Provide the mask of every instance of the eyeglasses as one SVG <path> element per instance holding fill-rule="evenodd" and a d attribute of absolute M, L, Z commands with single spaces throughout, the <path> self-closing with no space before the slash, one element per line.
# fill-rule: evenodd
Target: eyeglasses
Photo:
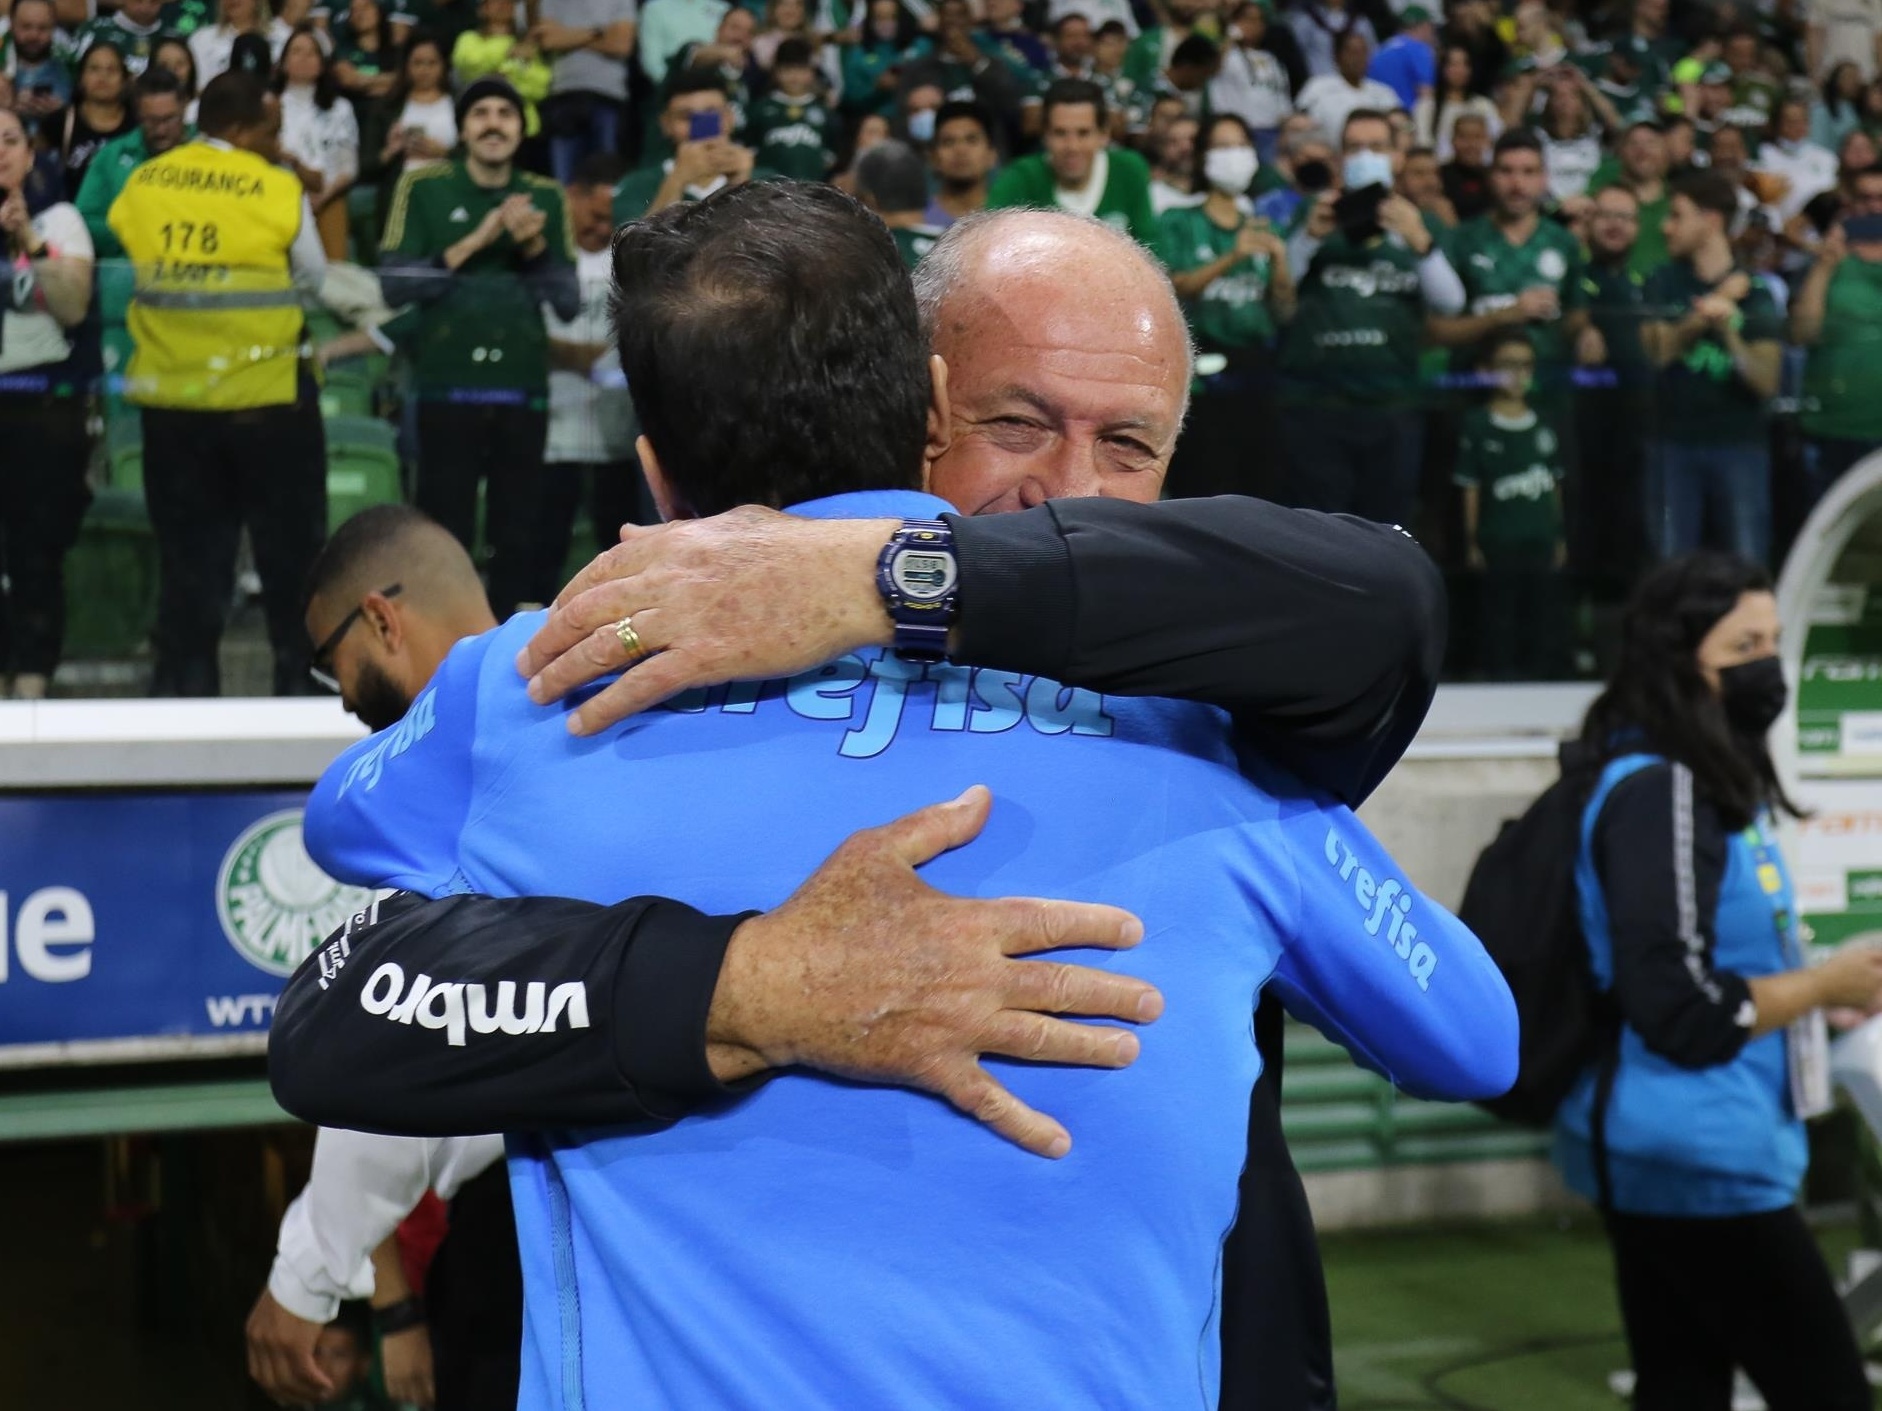
<path fill-rule="evenodd" d="M 342 686 L 332 673 L 331 656 L 353 625 L 362 618 L 365 606 L 363 601 L 351 610 L 313 652 L 309 667 L 310 677 L 319 685 L 331 693 L 342 694 Z M 379 595 L 387 599 L 395 598 L 402 592 L 402 585 L 396 583 L 379 591 Z"/>

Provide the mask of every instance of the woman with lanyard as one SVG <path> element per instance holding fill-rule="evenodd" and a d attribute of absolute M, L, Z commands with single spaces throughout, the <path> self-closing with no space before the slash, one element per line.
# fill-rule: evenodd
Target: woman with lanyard
<path fill-rule="evenodd" d="M 1268 495 L 1272 416 L 1272 350 L 1279 327 L 1293 315 L 1295 292 L 1282 239 L 1252 214 L 1247 195 L 1259 165 L 1252 131 L 1241 118 L 1227 114 L 1211 117 L 1195 145 L 1193 186 L 1208 193 L 1199 205 L 1173 207 L 1159 218 L 1158 254 L 1168 269 L 1197 346 L 1196 377 L 1187 424 L 1170 469 L 1168 493 L 1175 498 L 1221 494 Z"/>
<path fill-rule="evenodd" d="M 0 231 L 8 267 L 4 294 L 0 294 L 0 447 L 0 577 L 0 688 L 11 673 L 10 693 L 17 699 L 43 699 L 59 658 L 64 626 L 63 559 L 74 540 L 90 496 L 84 479 L 89 450 L 86 433 L 90 380 L 75 368 L 72 331 L 84 321 L 90 301 L 94 248 L 83 219 L 43 171 L 35 171 L 32 148 L 18 114 L 0 109 Z"/>
<path fill-rule="evenodd" d="M 1601 1207 L 1614 1257 L 1619 1301 L 1636 1374 L 1635 1411 L 1728 1411 L 1736 1366 L 1744 1368 L 1774 1410 L 1865 1411 L 1872 1405 L 1860 1355 L 1828 1270 L 1795 1203 L 1808 1158 L 1803 1121 L 1828 1107 L 1824 1009 L 1875 1010 L 1882 1002 L 1882 949 L 1850 946 L 1813 968 L 1803 958 L 1789 878 L 1773 840 L 1773 810 L 1795 811 L 1777 780 L 1765 736 L 1786 705 L 1776 602 L 1765 570 L 1732 555 L 1704 551 L 1659 566 L 1642 582 L 1627 612 L 1617 672 L 1589 710 L 1581 740 L 1593 787 L 1583 815 L 1576 887 L 1595 980 L 1612 1000 L 1618 1034 L 1564 1102 L 1556 1118 L 1556 1159 L 1569 1186 Z"/>

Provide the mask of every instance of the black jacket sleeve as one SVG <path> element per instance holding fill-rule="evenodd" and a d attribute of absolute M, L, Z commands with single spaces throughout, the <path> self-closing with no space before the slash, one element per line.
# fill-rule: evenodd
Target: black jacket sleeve
<path fill-rule="evenodd" d="M 744 916 L 709 917 L 674 901 L 640 898 L 609 906 L 556 898 L 510 899 L 459 895 L 434 902 L 399 892 L 351 920 L 297 970 L 278 1001 L 269 1043 L 269 1073 L 276 1100 L 291 1114 L 321 1125 L 424 1137 L 673 1119 L 734 1095 L 713 1076 L 705 1058 L 706 1019 L 727 943 Z"/>
<path fill-rule="evenodd" d="M 1040 675 L 1095 690 L 1201 701 L 1230 710 L 1244 745 L 1355 806 L 1385 777 L 1414 737 L 1436 692 L 1447 622 L 1442 577 L 1418 544 L 1396 528 L 1239 496 L 1145 504 L 1097 498 L 1057 501 L 1024 512 L 976 518 L 949 516 L 960 562 L 961 604 L 954 657 L 965 662 Z"/>
<path fill-rule="evenodd" d="M 1616 786 L 1604 807 L 1593 840 L 1595 863 L 1609 911 L 1614 957 L 1614 988 L 1623 1017 L 1653 1052 L 1682 1067 L 1703 1069 L 1735 1058 L 1748 1039 L 1757 1019 L 1745 979 L 1714 967 L 1714 922 L 1727 861 L 1728 836 L 1714 808 L 1694 793 L 1692 772 L 1680 764 L 1663 764 L 1646 768 Z"/>

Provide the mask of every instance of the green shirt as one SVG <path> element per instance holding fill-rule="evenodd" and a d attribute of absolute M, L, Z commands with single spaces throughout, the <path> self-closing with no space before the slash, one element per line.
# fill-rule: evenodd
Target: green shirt
<path fill-rule="evenodd" d="M 1663 227 L 1670 208 L 1670 193 L 1663 182 L 1661 197 L 1651 202 L 1637 202 L 1639 215 L 1637 239 L 1629 258 L 1629 268 L 1644 279 L 1669 258 Z M 1590 180 L 1588 191 L 1590 198 L 1608 187 L 1623 185 L 1623 173 L 1617 157 L 1606 156 Z"/>
<path fill-rule="evenodd" d="M 1650 390 L 1655 378 L 1640 339 L 1645 312 L 1645 277 L 1626 265 L 1617 267 L 1590 262 L 1581 281 L 1592 321 L 1603 337 L 1608 353 L 1607 367 L 1613 372 L 1622 390 L 1638 394 Z"/>
<path fill-rule="evenodd" d="M 1581 281 L 1583 258 L 1578 240 L 1562 226 L 1544 217 L 1523 244 L 1513 244 L 1489 214 L 1464 222 L 1451 232 L 1445 249 L 1465 288 L 1469 315 L 1489 314 L 1513 305 L 1524 290 L 1541 284 L 1556 290 L 1563 316 L 1584 307 L 1585 295 Z M 1538 357 L 1538 388 L 1546 395 L 1564 393 L 1573 355 L 1559 318 L 1530 329 Z"/>
<path fill-rule="evenodd" d="M 906 267 L 912 271 L 945 232 L 940 228 L 924 224 L 910 227 L 892 227 L 890 233 Z"/>
<path fill-rule="evenodd" d="M 1486 405 L 1466 412 L 1461 427 L 1454 478 L 1456 485 L 1479 490 L 1478 542 L 1489 554 L 1499 548 L 1556 544 L 1562 537 L 1562 517 L 1556 489 L 1564 477 L 1558 436 L 1533 408 L 1522 418 L 1507 420 L 1493 414 Z"/>
<path fill-rule="evenodd" d="M 1709 332 L 1690 348 L 1684 357 L 1661 369 L 1655 390 L 1654 410 L 1658 435 L 1669 441 L 1706 444 L 1762 442 L 1766 434 L 1765 400 L 1752 391 L 1739 375 L 1722 340 Z M 1689 260 L 1674 260 L 1661 267 L 1648 279 L 1644 293 L 1649 318 L 1673 322 L 1685 316 L 1694 301 L 1718 287 L 1697 277 Z M 1775 304 L 1764 286 L 1753 277 L 1749 293 L 1740 301 L 1741 335 L 1747 343 L 1780 340 L 1785 332 Z"/>
<path fill-rule="evenodd" d="M 1130 236 L 1149 249 L 1155 249 L 1159 231 L 1150 196 L 1151 173 L 1147 162 L 1134 152 L 1115 146 L 1104 148 L 1109 171 L 1094 213 L 1097 219 Z M 1056 178 L 1042 153 L 1011 161 L 996 177 L 989 195 L 988 208 L 1028 207 L 1051 208 L 1060 205 Z"/>
<path fill-rule="evenodd" d="M 93 43 L 101 41 L 111 43 L 123 54 L 129 73 L 134 77 L 141 75 L 147 65 L 156 42 L 166 33 L 160 17 L 158 26 L 148 33 L 140 33 L 129 27 L 116 13 L 89 21 L 79 29 L 75 38 L 75 45 L 80 62 Z M 127 106 L 131 97 L 127 94 Z"/>
<path fill-rule="evenodd" d="M 164 32 L 178 35 L 186 38 L 197 30 L 212 26 L 216 21 L 216 6 L 213 0 L 172 0 L 160 11 L 160 20 Z"/>
<path fill-rule="evenodd" d="M 450 276 L 438 298 L 407 306 L 380 330 L 408 351 L 421 395 L 452 391 L 518 390 L 539 406 L 547 391 L 547 336 L 541 309 L 527 282 L 518 278 L 520 259 L 516 242 L 503 231 L 491 245 L 473 255 Z M 514 169 L 506 187 L 488 189 L 471 180 L 462 157 L 404 174 L 397 185 L 381 245 L 381 262 L 432 261 L 476 229 L 486 215 L 512 195 L 524 194 L 545 216 L 546 260 L 573 262 L 574 252 L 562 189 L 550 179 Z M 396 284 L 387 293 L 397 303 Z"/>
<path fill-rule="evenodd" d="M 1417 269 L 1419 259 L 1401 242 L 1380 236 L 1358 246 L 1337 230 L 1317 249 L 1300 281 L 1296 313 L 1285 338 L 1279 363 L 1293 399 L 1342 406 L 1401 409 L 1417 404 L 1420 392 L 1419 364 L 1426 310 Z"/>
<path fill-rule="evenodd" d="M 1851 255 L 1844 258 L 1830 279 L 1819 340 L 1809 351 L 1805 370 L 1801 424 L 1808 435 L 1865 440 L 1882 439 L 1882 264 Z"/>
<path fill-rule="evenodd" d="M 1184 312 L 1197 343 L 1204 351 L 1224 351 L 1269 345 L 1277 332 L 1268 304 L 1271 259 L 1264 255 L 1241 259 L 1207 286 L 1197 297 L 1183 301 Z M 1168 209 L 1161 217 L 1156 254 L 1173 274 L 1209 265 L 1232 250 L 1238 231 L 1220 227 L 1199 206 Z"/>
<path fill-rule="evenodd" d="M 786 178 L 805 181 L 822 181 L 836 160 L 832 145 L 835 124 L 830 110 L 815 97 L 792 98 L 772 92 L 756 101 L 750 113 L 748 139 L 756 149 L 756 162 Z"/>
<path fill-rule="evenodd" d="M 97 259 L 122 258 L 126 252 L 107 220 L 110 208 L 135 169 L 149 159 L 150 154 L 143 131 L 141 126 L 108 143 L 97 152 L 87 167 L 75 203 L 92 237 Z M 185 127 L 183 142 L 193 140 L 197 135 L 194 125 Z"/>
<path fill-rule="evenodd" d="M 1767 130 L 1784 90 L 1776 80 L 1761 73 L 1753 72 L 1738 76 L 1733 82 L 1731 103 L 1718 117 L 1719 123 L 1743 129 L 1753 142 Z"/>
<path fill-rule="evenodd" d="M 673 165 L 673 158 L 668 158 L 660 162 L 648 164 L 628 173 L 613 190 L 612 215 L 617 226 L 644 217 Z M 777 179 L 779 173 L 760 165 L 754 165 L 751 180 Z M 719 187 L 709 190 L 687 187 L 681 197 L 688 201 L 701 199 Z"/>

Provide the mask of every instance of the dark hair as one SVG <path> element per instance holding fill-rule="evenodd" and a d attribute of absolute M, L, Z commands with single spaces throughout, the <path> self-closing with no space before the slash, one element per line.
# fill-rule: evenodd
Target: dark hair
<path fill-rule="evenodd" d="M 1192 155 L 1192 189 L 1205 192 L 1209 189 L 1204 169 L 1208 150 L 1215 130 L 1224 123 L 1232 123 L 1241 129 L 1245 146 L 1256 146 L 1251 126 L 1237 114 L 1225 111 L 1211 114 L 1200 124 Z"/>
<path fill-rule="evenodd" d="M 1204 67 L 1214 64 L 1219 56 L 1218 47 L 1204 35 L 1192 34 L 1183 39 L 1175 46 L 1168 63 L 1168 68 L 1189 67 Z"/>
<path fill-rule="evenodd" d="M 1339 32 L 1334 37 L 1332 52 L 1336 58 L 1343 47 L 1353 39 L 1356 38 L 1365 43 L 1370 50 L 1373 46 L 1372 42 L 1364 30 L 1355 24 Z"/>
<path fill-rule="evenodd" d="M 1536 133 L 1526 126 L 1506 130 L 1495 141 L 1492 151 L 1492 165 L 1505 154 L 1512 152 L 1530 152 L 1542 158 L 1542 144 Z"/>
<path fill-rule="evenodd" d="M 1390 119 L 1384 111 L 1367 107 L 1359 107 L 1351 110 L 1345 118 L 1340 132 L 1336 137 L 1336 145 L 1343 146 L 1346 133 L 1356 121 L 1372 121 L 1382 123 L 1390 128 Z"/>
<path fill-rule="evenodd" d="M 1113 19 L 1105 22 L 1094 31 L 1094 39 L 1121 35 L 1128 39 L 1130 35 L 1129 29 L 1119 19 Z"/>
<path fill-rule="evenodd" d="M 1638 120 L 1628 124 L 1621 132 L 1621 137 L 1623 141 L 1639 130 L 1645 129 L 1663 137 L 1666 135 L 1666 126 L 1661 122 L 1654 120 Z"/>
<path fill-rule="evenodd" d="M 1846 107 L 1851 111 L 1857 111 L 1855 102 L 1846 103 L 1837 93 L 1837 79 L 1844 69 L 1856 70 L 1860 78 L 1860 67 L 1851 61 L 1845 60 L 1833 65 L 1825 77 L 1820 89 L 1822 101 L 1831 119 L 1840 120 Z"/>
<path fill-rule="evenodd" d="M 1697 170 L 1681 174 L 1670 183 L 1669 196 L 1683 196 L 1701 211 L 1719 215 L 1728 230 L 1738 216 L 1739 206 L 1736 185 L 1727 177 L 1712 170 Z"/>
<path fill-rule="evenodd" d="M 780 506 L 847 491 L 919 488 L 930 390 L 926 350 L 909 276 L 885 227 L 854 199 L 823 183 L 763 181 L 727 188 L 699 202 L 678 204 L 622 229 L 614 243 L 614 323 L 622 364 L 642 426 L 673 491 L 693 514 L 711 515 L 747 502 Z"/>
<path fill-rule="evenodd" d="M 197 126 L 205 137 L 219 137 L 258 126 L 263 123 L 268 87 L 260 76 L 249 72 L 231 70 L 215 77 L 204 89 L 199 100 Z"/>
<path fill-rule="evenodd" d="M 377 54 L 399 58 L 402 67 L 402 55 L 397 55 L 392 39 L 388 12 L 392 0 L 373 0 L 378 16 L 376 24 L 370 31 L 362 31 L 357 25 L 354 12 L 350 4 L 345 15 L 333 21 L 333 38 L 337 45 L 349 39 L 356 44 L 368 32 L 372 34 L 378 45 Z"/>
<path fill-rule="evenodd" d="M 398 60 L 398 70 L 395 82 L 387 97 L 386 109 L 395 119 L 413 91 L 409 69 L 410 61 L 421 47 L 430 47 L 437 51 L 443 67 L 441 91 L 449 97 L 452 89 L 449 49 L 437 34 L 428 30 L 421 30 L 410 35 Z"/>
<path fill-rule="evenodd" d="M 1096 83 L 1081 79 L 1059 79 L 1050 84 L 1043 97 L 1042 121 L 1049 126 L 1053 109 L 1058 106 L 1093 105 L 1097 123 L 1100 128 L 1104 127 L 1107 119 L 1107 107 L 1104 92 Z"/>
<path fill-rule="evenodd" d="M 320 69 L 314 85 L 314 102 L 321 111 L 330 110 L 339 96 L 339 89 L 332 71 L 332 61 L 317 29 L 310 22 L 302 22 L 294 26 L 287 41 L 283 45 L 280 59 L 276 63 L 270 87 L 277 95 L 283 93 L 287 85 L 285 65 L 288 49 L 296 39 L 305 36 L 311 40 L 320 59 Z"/>
<path fill-rule="evenodd" d="M 1589 763 L 1599 766 L 1620 755 L 1645 750 L 1686 765 L 1729 829 L 1744 828 L 1767 806 L 1799 813 L 1778 780 L 1765 737 L 1734 730 L 1718 697 L 1701 675 L 1695 655 L 1702 640 L 1747 592 L 1772 592 L 1772 581 L 1764 568 L 1734 554 L 1705 550 L 1663 563 L 1648 573 L 1636 589 L 1624 615 L 1619 659 L 1609 683 L 1589 708 L 1580 737 Z"/>
<path fill-rule="evenodd" d="M 976 100 L 956 100 L 945 101 L 935 112 L 935 131 L 936 137 L 948 123 L 959 120 L 967 120 L 976 123 L 981 129 L 990 146 L 996 145 L 994 120 L 989 109 Z"/>
<path fill-rule="evenodd" d="M 1075 20 L 1085 23 L 1088 29 L 1092 28 L 1090 18 L 1082 11 L 1074 9 L 1064 12 L 1047 27 L 1056 41 L 1061 35 L 1066 25 Z M 1118 24 L 1122 30 L 1121 22 L 1111 21 Z"/>
<path fill-rule="evenodd" d="M 906 50 L 916 43 L 921 37 L 920 25 L 911 12 L 898 1 L 896 8 L 896 32 L 890 40 L 881 40 L 871 32 L 868 14 L 869 4 L 863 6 L 859 26 L 862 31 L 859 47 L 866 51 L 873 46 L 886 45 L 897 51 Z"/>
<path fill-rule="evenodd" d="M 177 49 L 185 55 L 189 63 L 189 78 L 187 82 L 179 79 L 177 92 L 186 102 L 196 97 L 198 73 L 194 54 L 185 39 L 175 34 L 165 33 L 153 40 L 149 62 L 139 81 L 139 93 L 144 92 L 143 80 L 158 72 L 172 73 L 167 67 L 159 63 L 157 57 L 159 51 L 168 48 Z"/>
<path fill-rule="evenodd" d="M 146 97 L 173 96 L 183 102 L 185 93 L 185 85 L 176 75 L 153 60 L 135 82 L 133 90 L 133 99 L 139 102 Z"/>
<path fill-rule="evenodd" d="M 1520 345 L 1534 353 L 1536 344 L 1527 329 L 1521 326 L 1506 326 L 1496 330 L 1479 345 L 1476 354 L 1476 365 L 1481 368 L 1489 368 L 1501 350 L 1509 346 Z"/>
<path fill-rule="evenodd" d="M 109 39 L 98 39 L 89 44 L 73 64 L 73 92 L 72 101 L 74 105 L 84 101 L 83 76 L 85 68 L 93 54 L 102 50 L 111 53 L 117 60 L 123 83 L 119 101 L 124 103 L 132 80 L 124 50 L 118 43 Z"/>
<path fill-rule="evenodd" d="M 785 66 L 810 67 L 814 66 L 814 55 L 810 42 L 799 36 L 792 36 L 781 41 L 776 47 L 772 65 L 773 70 Z"/>
<path fill-rule="evenodd" d="M 611 188 L 619 184 L 628 171 L 626 160 L 614 152 L 597 151 L 583 158 L 574 168 L 569 182 L 571 186 L 593 188 L 606 187 Z"/>
<path fill-rule="evenodd" d="M 891 139 L 872 147 L 858 158 L 853 169 L 857 194 L 884 215 L 925 210 L 928 197 L 927 164 L 919 153 L 908 144 Z"/>
<path fill-rule="evenodd" d="M 723 96 L 727 96 L 727 87 L 724 77 L 714 68 L 689 67 L 672 71 L 662 89 L 661 104 L 663 109 L 676 98 L 694 93 L 715 92 Z"/>
<path fill-rule="evenodd" d="M 302 616 L 317 599 L 348 583 L 403 542 L 415 530 L 438 527 L 435 520 L 417 508 L 400 502 L 370 506 L 351 516 L 332 532 L 310 566 L 302 588 Z"/>

